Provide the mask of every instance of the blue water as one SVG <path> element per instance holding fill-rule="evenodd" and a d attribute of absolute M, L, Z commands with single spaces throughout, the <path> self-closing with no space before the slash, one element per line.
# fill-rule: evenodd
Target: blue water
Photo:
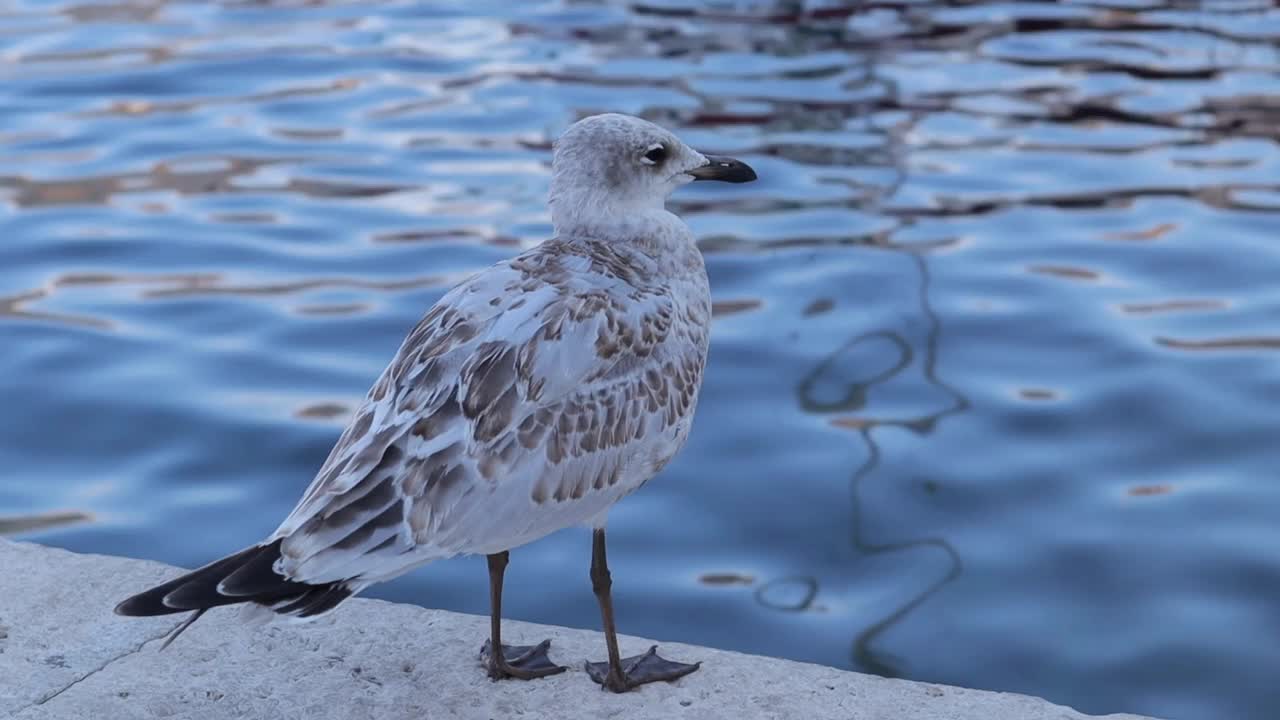
<path fill-rule="evenodd" d="M 718 306 L 709 369 L 690 446 L 661 476 L 615 509 L 610 526 L 618 614 L 622 631 L 910 678 L 1035 694 L 1093 713 L 1133 711 L 1182 720 L 1271 719 L 1280 705 L 1280 443 L 1280 101 L 1280 13 L 1262 2 L 1113 0 L 1068 3 L 792 2 L 468 3 L 8 2 L 0 10 L 0 515 L 79 510 L 93 519 L 17 536 L 69 548 L 198 565 L 260 539 L 287 513 L 405 332 L 452 281 L 546 238 L 549 140 L 578 116 L 606 110 L 637 113 L 674 128 L 694 146 L 747 159 L 761 176 L 755 185 L 686 188 L 673 203 L 701 238 Z M 599 624 L 587 577 L 589 536 L 573 528 L 514 552 L 507 587 L 508 616 L 589 628 Z M 487 611 L 484 561 L 468 557 L 431 566 L 369 594 L 467 612 Z"/>

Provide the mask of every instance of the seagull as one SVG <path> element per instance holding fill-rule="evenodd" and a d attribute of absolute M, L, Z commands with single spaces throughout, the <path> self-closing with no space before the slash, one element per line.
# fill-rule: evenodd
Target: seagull
<path fill-rule="evenodd" d="M 554 144 L 550 201 L 555 237 L 470 277 L 448 291 L 413 328 L 352 418 L 300 501 L 275 532 L 256 545 L 128 598 L 114 609 L 121 616 L 147 616 L 193 612 L 169 637 L 166 645 L 212 607 L 244 603 L 250 614 L 317 618 L 369 586 L 441 559 L 476 553 L 487 556 L 491 610 L 490 636 L 479 654 L 490 678 L 534 679 L 565 671 L 548 657 L 549 639 L 531 647 L 501 644 L 501 598 L 509 551 L 565 527 L 586 524 L 594 533 L 589 577 L 602 614 L 608 660 L 586 663 L 586 672 L 605 689 L 622 693 L 647 682 L 675 680 L 701 665 L 667 661 L 655 651 L 622 659 L 618 650 L 605 539 L 609 508 L 655 476 L 682 448 L 690 430 L 707 357 L 711 302 L 705 265 L 689 227 L 664 206 L 673 191 L 692 180 L 751 182 L 757 174 L 741 160 L 699 153 L 656 124 L 622 114 L 600 114 L 574 122 Z"/>

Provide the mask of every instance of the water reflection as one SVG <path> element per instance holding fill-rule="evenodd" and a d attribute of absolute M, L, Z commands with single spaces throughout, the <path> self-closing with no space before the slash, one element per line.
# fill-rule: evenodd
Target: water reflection
<path fill-rule="evenodd" d="M 736 573 L 706 573 L 698 577 L 699 582 L 705 585 L 714 586 L 740 585 L 749 586 L 755 584 L 755 576 L 747 575 Z"/>
<path fill-rule="evenodd" d="M 321 289 L 355 289 L 385 291 L 397 291 L 422 288 L 438 287 L 462 278 L 430 275 L 402 279 L 378 281 L 359 278 L 343 278 L 339 277 L 264 284 L 229 284 L 216 276 L 197 276 L 188 281 L 172 287 L 145 290 L 142 296 L 150 298 L 168 298 L 213 295 L 260 296 L 290 295 Z M 340 308 L 337 314 L 343 314 L 344 308 Z"/>
<path fill-rule="evenodd" d="M 39 288 L 6 297 L 0 297 L 0 319 L 5 319 L 48 322 L 99 329 L 108 329 L 113 327 L 108 320 L 89 316 L 68 314 L 34 310 L 27 307 L 28 304 L 45 299 L 52 293 L 49 288 Z"/>
<path fill-rule="evenodd" d="M 1120 306 L 1121 311 L 1128 314 L 1143 315 L 1166 313 L 1216 310 L 1224 309 L 1229 306 L 1225 301 L 1212 299 L 1186 299 L 1144 303 L 1127 303 Z"/>
<path fill-rule="evenodd" d="M 1105 233 L 1102 237 L 1109 240 L 1126 241 L 1148 241 L 1160 239 L 1169 233 L 1178 229 L 1178 223 L 1160 223 L 1148 229 L 1134 231 L 1114 232 Z"/>
<path fill-rule="evenodd" d="M 79 511 L 57 511 L 30 515 L 8 516 L 0 516 L 0 536 L 11 535 L 23 535 L 90 522 L 94 519 L 91 514 Z"/>
<path fill-rule="evenodd" d="M 307 419 L 322 420 L 345 420 L 354 408 L 338 403 L 317 403 L 300 408 L 295 413 L 296 417 Z"/>
<path fill-rule="evenodd" d="M 0 318 L 47 322 L 106 330 L 114 329 L 117 325 L 108 318 L 35 309 L 32 304 L 66 302 L 64 296 L 75 293 L 120 289 L 131 291 L 132 297 L 138 300 L 160 300 L 208 296 L 266 297 L 305 294 L 318 291 L 351 290 L 383 292 L 398 292 L 445 286 L 461 278 L 456 275 L 443 276 L 429 275 L 396 279 L 375 280 L 352 277 L 333 277 L 269 283 L 234 283 L 216 273 L 168 273 L 146 274 L 73 273 L 57 277 L 47 285 L 0 298 Z M 292 307 L 292 311 L 303 316 L 341 316 L 362 314 L 370 308 L 369 303 L 342 303 L 338 304 L 303 304 Z"/>
<path fill-rule="evenodd" d="M 713 316 L 718 317 L 753 311 L 761 307 L 762 301 L 758 299 L 736 299 L 732 300 L 718 300 L 714 302 L 712 308 Z"/>
<path fill-rule="evenodd" d="M 103 109 L 85 113 L 85 117 L 106 116 L 144 116 L 159 113 L 183 113 L 219 105 L 244 103 L 249 104 L 271 102 L 353 90 L 359 87 L 359 80 L 347 78 L 339 78 L 319 86 L 297 87 L 233 97 L 210 98 L 195 100 L 164 102 L 152 102 L 136 100 L 114 101 Z M 341 137 L 343 132 L 339 127 L 325 129 L 283 131 L 273 130 L 287 137 L 297 139 L 336 139 Z M 47 56 L 27 57 L 28 63 L 51 60 L 94 59 L 90 57 L 75 57 L 71 54 L 63 54 L 55 57 Z M 156 50 L 148 54 L 148 62 L 157 62 L 164 59 L 164 51 Z"/>
<path fill-rule="evenodd" d="M 963 412 L 970 406 L 967 398 L 936 374 L 942 326 L 929 298 L 930 275 L 925 254 L 919 251 L 905 251 L 917 273 L 919 313 L 926 320 L 926 329 L 920 351 L 921 373 L 926 382 L 940 390 L 950 400 L 940 410 L 914 417 L 878 417 L 868 411 L 868 392 L 899 376 L 916 362 L 915 349 L 905 335 L 893 329 L 875 330 L 861 333 L 845 342 L 806 376 L 797 389 L 797 400 L 804 412 L 832 416 L 831 424 L 853 431 L 865 450 L 866 460 L 853 471 L 850 482 L 850 544 L 864 556 L 896 554 L 922 548 L 935 548 L 945 555 L 948 567 L 944 574 L 858 633 L 853 642 L 852 659 L 857 666 L 887 677 L 902 676 L 891 657 L 872 648 L 875 639 L 903 619 L 946 585 L 960 576 L 963 566 L 959 554 L 945 538 L 926 537 L 900 541 L 880 542 L 866 536 L 861 486 L 874 477 L 882 462 L 882 452 L 874 434 L 878 428 L 895 425 L 925 436 L 932 433 L 940 421 L 949 416 Z M 862 345 L 878 341 L 891 347 L 896 359 L 885 368 L 845 386 L 841 395 L 834 399 L 823 399 L 814 389 L 821 383 Z M 818 593 L 817 579 L 802 578 L 811 589 L 798 604 L 788 607 L 766 603 L 759 591 L 756 596 L 763 604 L 776 609 L 798 610 L 808 608 Z"/>
<path fill-rule="evenodd" d="M 1225 350 L 1280 350 L 1280 336 L 1270 337 L 1236 337 L 1201 339 L 1183 339 L 1159 336 L 1155 342 L 1165 347 L 1182 350 L 1204 351 Z"/>
<path fill-rule="evenodd" d="M 368 198 L 386 195 L 407 189 L 400 186 L 348 183 L 331 180 L 292 177 L 278 182 L 257 182 L 252 178 L 262 170 L 290 162 L 283 158 L 220 157 L 185 161 L 181 165 L 167 162 L 157 164 L 145 172 L 133 172 L 59 180 L 38 180 L 20 176 L 0 176 L 0 187 L 18 208 L 36 208 L 69 205 L 108 205 L 118 196 L 147 192 L 171 192 L 181 196 L 216 194 L 255 194 L 267 191 L 283 192 L 316 198 Z M 30 158 L 20 158 L 23 163 L 30 162 Z"/>

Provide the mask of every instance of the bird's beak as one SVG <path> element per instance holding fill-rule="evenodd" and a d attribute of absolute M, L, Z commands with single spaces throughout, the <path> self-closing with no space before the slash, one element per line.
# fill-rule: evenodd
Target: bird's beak
<path fill-rule="evenodd" d="M 733 183 L 741 183 L 750 182 L 757 179 L 757 175 L 751 167 L 739 160 L 724 156 L 706 155 L 707 164 L 686 172 L 697 180 L 715 180 Z"/>

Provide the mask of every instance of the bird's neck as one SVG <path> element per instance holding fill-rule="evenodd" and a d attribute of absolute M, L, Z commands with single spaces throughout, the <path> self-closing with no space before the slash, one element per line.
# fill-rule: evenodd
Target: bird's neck
<path fill-rule="evenodd" d="M 634 244 L 654 253 L 661 254 L 693 246 L 693 236 L 686 224 L 677 216 L 666 210 L 661 200 L 621 203 L 610 199 L 603 193 L 553 193 L 551 202 L 552 220 L 556 234 L 563 237 L 580 236 L 604 241 Z"/>
<path fill-rule="evenodd" d="M 622 216 L 603 217 L 592 215 L 574 217 L 567 221 L 561 218 L 556 221 L 556 236 L 573 241 L 607 244 L 624 253 L 636 253 L 647 257 L 657 273 L 673 278 L 686 277 L 705 287 L 706 282 L 705 266 L 691 230 L 678 216 L 661 208 Z"/>

